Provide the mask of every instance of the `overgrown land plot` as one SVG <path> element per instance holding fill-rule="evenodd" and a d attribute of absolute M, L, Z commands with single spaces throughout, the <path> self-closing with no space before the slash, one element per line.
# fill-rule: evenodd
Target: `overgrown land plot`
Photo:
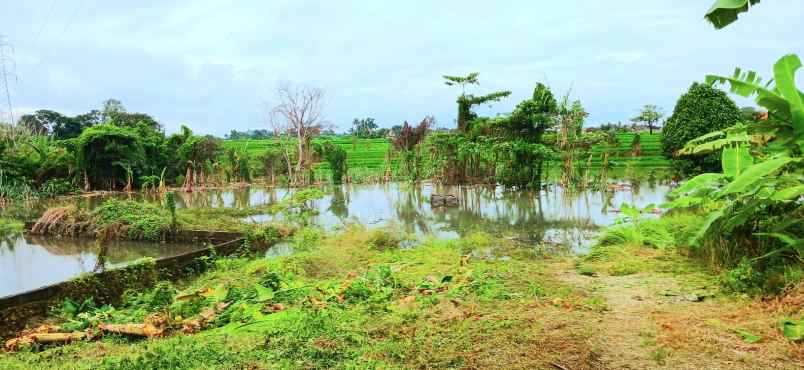
<path fill-rule="evenodd" d="M 438 128 L 434 117 L 381 129 L 372 118 L 356 119 L 348 133 L 327 132 L 322 110 L 323 90 L 307 85 L 281 85 L 268 115 L 272 130 L 233 131 L 226 139 L 196 134 L 187 127 L 169 135 L 151 115 L 127 112 L 120 101 L 108 99 L 102 109 L 71 117 L 43 108 L 0 127 L 0 301 L 1 369 L 804 369 L 804 97 L 795 81 L 803 62 L 795 53 L 778 57 L 767 80 L 741 69 L 691 82 L 664 122 L 662 109 L 648 103 L 630 125 L 610 123 L 587 127 L 589 114 L 579 98 L 557 95 L 542 82 L 507 113 L 481 117 L 476 108 L 510 98 L 511 90 L 480 92 L 479 72 L 434 81 L 457 91 L 455 128 Z M 705 16 L 717 28 L 724 28 L 761 3 L 757 0 L 718 0 Z M 755 106 L 739 108 L 730 94 L 752 99 Z M 212 235 L 229 235 L 228 242 L 207 244 Z"/>
<path fill-rule="evenodd" d="M 291 241 L 298 253 L 272 259 L 247 256 L 210 261 L 212 269 L 195 279 L 159 285 L 150 291 L 127 295 L 120 307 L 55 307 L 52 322 L 75 331 L 99 321 L 107 323 L 151 322 L 161 333 L 147 340 L 109 333 L 94 341 L 0 355 L 2 369 L 59 368 L 94 369 L 212 368 L 563 368 L 580 369 L 609 368 L 700 368 L 745 369 L 762 368 L 799 369 L 804 360 L 801 346 L 788 341 L 776 327 L 778 314 L 800 312 L 804 299 L 800 290 L 779 300 L 759 301 L 721 293 L 712 274 L 670 251 L 632 241 L 596 249 L 587 258 L 548 257 L 481 232 L 452 242 L 429 238 L 413 249 L 399 249 L 394 232 L 357 227 L 327 235 L 316 229 L 301 229 Z M 483 258 L 469 257 L 472 251 L 492 249 L 494 253 Z"/>

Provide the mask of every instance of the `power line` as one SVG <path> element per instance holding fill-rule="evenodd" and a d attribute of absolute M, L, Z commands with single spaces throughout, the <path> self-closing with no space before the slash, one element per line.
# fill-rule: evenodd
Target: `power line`
<path fill-rule="evenodd" d="M 0 82 L 2 82 L 5 93 L 11 124 L 13 127 L 15 123 L 10 91 L 8 83 L 8 76 L 15 76 L 7 70 L 6 65 L 7 61 L 14 65 L 13 59 L 8 55 L 6 55 L 6 48 L 13 54 L 14 51 L 13 46 L 5 41 L 5 36 L 0 35 Z"/>
<path fill-rule="evenodd" d="M 77 5 L 70 17 L 66 21 L 61 34 L 56 37 L 58 38 L 65 35 L 80 11 L 84 5 L 84 1 L 80 0 Z M 40 67 L 45 60 L 49 59 L 52 53 L 53 49 L 52 47 L 47 49 L 44 57 L 39 60 L 32 70 L 34 75 L 37 73 Z"/>
<path fill-rule="evenodd" d="M 34 37 L 34 38 L 31 44 L 35 46 L 39 38 L 48 24 L 53 12 L 55 3 L 56 3 L 56 0 L 52 0 L 42 23 Z"/>

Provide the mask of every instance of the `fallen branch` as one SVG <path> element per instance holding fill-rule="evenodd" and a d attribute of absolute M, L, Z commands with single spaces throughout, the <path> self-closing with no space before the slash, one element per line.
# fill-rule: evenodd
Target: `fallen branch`
<path fill-rule="evenodd" d="M 156 326 L 149 324 L 106 324 L 100 323 L 99 328 L 101 331 L 120 334 L 128 335 L 141 336 L 150 338 L 160 336 L 164 333 L 164 329 L 157 328 Z"/>
<path fill-rule="evenodd" d="M 569 369 L 560 364 L 553 362 L 551 362 L 551 365 L 556 368 L 560 370 L 567 370 Z"/>
<path fill-rule="evenodd" d="M 9 351 L 16 351 L 33 344 L 67 343 L 79 340 L 91 339 L 91 336 L 89 332 L 77 332 L 65 333 L 49 332 L 35 332 L 23 335 L 6 341 L 4 345 L 5 349 Z"/>
<path fill-rule="evenodd" d="M 222 303 L 217 304 L 214 308 L 208 308 L 203 311 L 194 319 L 185 321 L 182 326 L 182 330 L 184 333 L 191 334 L 204 329 L 213 321 L 216 315 L 224 311 L 231 303 Z"/>

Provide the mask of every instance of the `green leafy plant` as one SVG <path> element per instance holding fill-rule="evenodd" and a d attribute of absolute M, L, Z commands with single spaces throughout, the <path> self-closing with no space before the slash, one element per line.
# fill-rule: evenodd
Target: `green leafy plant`
<path fill-rule="evenodd" d="M 729 25 L 737 20 L 739 14 L 746 12 L 754 5 L 759 3 L 761 0 L 717 0 L 706 13 L 705 18 L 718 29 L 721 29 Z"/>
<path fill-rule="evenodd" d="M 701 227 L 687 243 L 697 249 L 707 246 L 710 254 L 727 265 L 746 257 L 752 258 L 752 265 L 761 270 L 775 264 L 804 263 L 804 240 L 801 198 L 804 193 L 804 162 L 801 157 L 804 141 L 804 94 L 795 87 L 795 73 L 802 65 L 797 55 L 787 55 L 779 60 L 774 67 L 774 80 L 763 85 L 755 72 L 743 72 L 738 68 L 732 77 L 708 76 L 707 81 L 712 84 L 729 83 L 732 92 L 742 96 L 755 97 L 757 104 L 768 110 L 769 116 L 767 120 L 752 122 L 713 132 L 690 141 L 681 151 L 690 154 L 711 153 L 721 149 L 722 172 L 701 174 L 689 180 L 669 194 L 674 200 L 666 205 L 670 208 L 692 208 L 706 212 L 707 216 Z"/>
<path fill-rule="evenodd" d="M 804 319 L 796 320 L 786 317 L 781 319 L 779 323 L 779 327 L 784 337 L 792 341 L 804 341 Z"/>
<path fill-rule="evenodd" d="M 719 153 L 710 154 L 702 152 L 690 153 L 686 158 L 678 158 L 677 152 L 686 146 L 689 141 L 710 133 L 730 127 L 741 120 L 740 110 L 734 102 L 722 91 L 716 89 L 708 84 L 694 83 L 687 92 L 679 98 L 673 111 L 664 126 L 662 141 L 662 150 L 667 157 L 673 158 L 673 164 L 676 169 L 684 173 L 695 174 L 703 172 L 712 172 L 720 170 Z"/>

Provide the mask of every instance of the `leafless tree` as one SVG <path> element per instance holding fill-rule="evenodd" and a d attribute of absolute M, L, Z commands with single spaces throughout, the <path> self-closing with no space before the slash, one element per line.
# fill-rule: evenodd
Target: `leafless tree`
<path fill-rule="evenodd" d="M 302 179 L 304 171 L 309 164 L 311 153 L 309 149 L 311 139 L 319 134 L 327 124 L 323 116 L 324 100 L 324 91 L 318 88 L 298 84 L 282 83 L 276 89 L 275 104 L 269 109 L 269 121 L 276 134 L 280 135 L 285 134 L 296 137 L 297 143 L 298 158 L 295 168 L 295 179 L 293 175 L 293 169 L 290 163 L 290 152 L 284 147 L 286 160 L 288 164 L 289 176 L 298 184 Z"/>

